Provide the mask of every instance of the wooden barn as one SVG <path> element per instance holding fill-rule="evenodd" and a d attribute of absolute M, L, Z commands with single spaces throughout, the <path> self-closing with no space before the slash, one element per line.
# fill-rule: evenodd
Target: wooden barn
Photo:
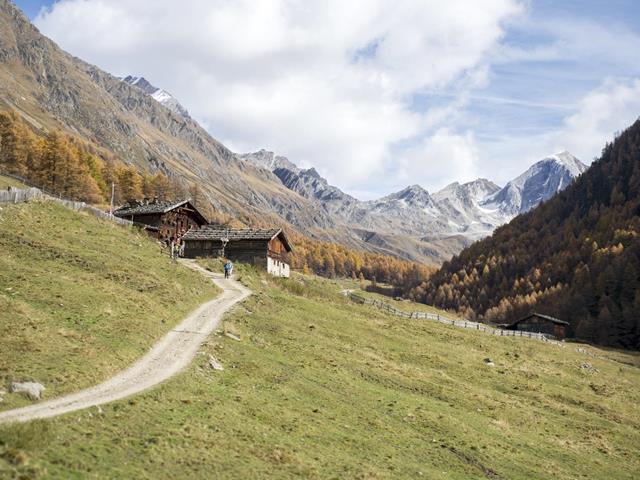
<path fill-rule="evenodd" d="M 127 219 L 142 227 L 159 240 L 168 242 L 177 240 L 190 230 L 208 224 L 207 220 L 188 199 L 178 202 L 165 202 L 145 199 L 144 201 L 133 200 L 124 205 L 113 212 L 116 217 Z"/>
<path fill-rule="evenodd" d="M 540 333 L 550 335 L 560 339 L 566 338 L 567 328 L 570 324 L 568 322 L 549 316 L 533 312 L 525 317 L 518 320 L 506 326 L 505 328 L 511 330 L 517 330 Z"/>
<path fill-rule="evenodd" d="M 202 228 L 189 231 L 182 238 L 184 245 L 184 256 L 188 258 L 205 257 L 223 257 L 235 261 L 252 264 L 266 269 L 272 275 L 282 277 L 290 277 L 290 268 L 287 262 L 287 254 L 292 251 L 292 247 L 282 229 L 225 229 L 217 225 L 209 225 Z"/>

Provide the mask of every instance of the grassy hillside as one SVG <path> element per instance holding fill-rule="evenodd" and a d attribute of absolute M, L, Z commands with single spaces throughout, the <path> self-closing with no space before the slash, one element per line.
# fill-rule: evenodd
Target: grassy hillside
<path fill-rule="evenodd" d="M 635 355 L 586 347 L 588 354 L 571 344 L 561 347 L 525 339 L 493 337 L 422 320 L 401 319 L 349 301 L 338 293 L 343 286 L 323 279 L 282 280 L 263 277 L 239 265 L 236 272 L 255 294 L 228 316 L 223 327 L 241 338 L 237 340 L 220 332 L 202 347 L 201 354 L 186 372 L 147 393 L 103 407 L 33 424 L 0 427 L 0 471 L 25 471 L 33 476 L 111 478 L 409 478 L 450 479 L 491 478 L 514 479 L 636 478 L 640 467 L 640 359 Z M 208 354 L 220 359 L 226 370 L 217 372 L 208 367 Z M 484 364 L 488 356 L 496 366 Z"/>
<path fill-rule="evenodd" d="M 8 187 L 19 188 L 19 189 L 30 188 L 21 182 L 10 177 L 2 175 L 0 175 L 0 190 L 6 190 Z"/>
<path fill-rule="evenodd" d="M 391 297 L 373 292 L 363 291 L 365 290 L 357 289 L 353 292 L 361 296 L 386 303 L 398 309 L 409 313 L 414 312 L 423 312 L 443 315 L 449 318 L 462 318 L 454 312 L 446 312 L 442 310 L 426 304 L 412 302 L 407 300 L 397 300 Z"/>
<path fill-rule="evenodd" d="M 47 398 L 94 384 L 120 370 L 147 351 L 154 342 L 200 303 L 216 296 L 215 287 L 198 274 L 176 264 L 160 253 L 159 247 L 142 232 L 134 231 L 46 202 L 0 206 L 0 388 L 12 380 L 37 380 L 45 385 Z M 18 394 L 6 394 L 0 406 L 3 410 L 30 402 Z"/>

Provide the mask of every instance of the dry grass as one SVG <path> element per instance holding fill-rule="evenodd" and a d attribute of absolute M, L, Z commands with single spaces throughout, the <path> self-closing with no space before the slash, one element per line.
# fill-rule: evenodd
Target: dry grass
<path fill-rule="evenodd" d="M 122 369 L 144 353 L 162 335 L 200 303 L 216 296 L 216 289 L 200 275 L 174 263 L 160 252 L 158 245 L 144 234 L 87 215 L 73 212 L 51 202 L 1 206 L 0 216 L 0 387 L 12 380 L 34 380 L 45 384 L 47 398 L 94 384 Z M 19 394 L 6 394 L 0 406 L 2 410 L 30 403 Z"/>
<path fill-rule="evenodd" d="M 4 190 L 8 188 L 9 187 L 16 188 L 20 189 L 29 188 L 29 187 L 21 182 L 10 177 L 4 176 L 5 175 L 0 175 L 0 190 Z"/>
<path fill-rule="evenodd" d="M 227 327 L 239 335 L 240 341 L 221 334 L 210 338 L 190 370 L 155 389 L 133 398 L 103 407 L 102 415 L 91 409 L 39 424 L 39 441 L 17 446 L 18 431 L 13 427 L 0 428 L 1 447 L 26 458 L 30 468 L 47 472 L 51 477 L 142 478 L 451 478 L 554 479 L 599 478 L 635 479 L 640 468 L 640 373 L 637 355 L 568 344 L 564 348 L 519 338 L 500 338 L 426 321 L 395 318 L 372 308 L 354 304 L 338 294 L 340 283 L 302 277 L 286 280 L 266 278 L 249 268 L 237 266 L 237 275 L 255 294 L 226 318 Z M 218 373 L 207 366 L 208 354 L 220 359 L 226 370 Z M 484 364 L 485 357 L 493 359 L 494 368 Z M 595 370 L 582 367 L 588 362 Z"/>

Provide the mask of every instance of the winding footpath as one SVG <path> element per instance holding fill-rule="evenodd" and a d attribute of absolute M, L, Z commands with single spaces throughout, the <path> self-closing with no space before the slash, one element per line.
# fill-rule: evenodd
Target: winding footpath
<path fill-rule="evenodd" d="M 133 395 L 148 389 L 166 380 L 179 372 L 192 361 L 201 345 L 219 323 L 224 313 L 249 296 L 251 291 L 233 279 L 225 280 L 222 275 L 213 273 L 188 260 L 180 260 L 184 265 L 201 273 L 212 280 L 223 291 L 218 297 L 201 305 L 153 346 L 150 351 L 128 368 L 113 377 L 98 385 L 74 393 L 21 408 L 0 412 L 0 423 L 21 422 L 51 417 L 107 403 Z"/>

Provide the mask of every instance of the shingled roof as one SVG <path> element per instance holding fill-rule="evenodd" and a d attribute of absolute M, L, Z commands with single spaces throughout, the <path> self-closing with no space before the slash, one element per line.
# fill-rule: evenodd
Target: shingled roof
<path fill-rule="evenodd" d="M 229 241 L 248 240 L 260 240 L 269 241 L 276 237 L 280 239 L 288 251 L 292 251 L 292 247 L 282 229 L 278 228 L 268 229 L 227 229 L 223 228 L 218 225 L 208 225 L 197 229 L 193 229 L 188 232 L 181 238 L 186 241 L 193 240 L 220 240 L 227 237 Z"/>
<path fill-rule="evenodd" d="M 157 201 L 143 202 L 138 202 L 136 201 L 127 203 L 113 212 L 115 216 L 123 218 L 134 216 L 142 215 L 163 214 L 180 207 L 187 206 L 193 210 L 202 219 L 203 223 L 207 222 L 206 218 L 198 211 L 196 207 L 192 205 L 189 199 L 178 202 Z"/>
<path fill-rule="evenodd" d="M 516 321 L 508 326 L 514 326 L 521 322 L 529 319 L 533 317 L 539 317 L 546 320 L 558 325 L 563 325 L 567 326 L 571 323 L 556 318 L 554 317 L 533 312 L 528 315 Z"/>

